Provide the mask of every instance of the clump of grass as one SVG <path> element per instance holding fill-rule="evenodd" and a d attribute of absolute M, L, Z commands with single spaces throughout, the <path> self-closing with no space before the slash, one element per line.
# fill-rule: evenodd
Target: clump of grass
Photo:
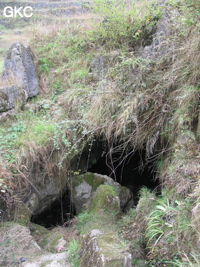
<path fill-rule="evenodd" d="M 44 145 L 48 143 L 52 138 L 55 132 L 56 128 L 54 124 L 50 121 L 43 120 L 36 117 L 34 118 L 33 116 L 31 125 L 27 125 L 26 127 L 26 131 L 25 131 L 19 136 L 15 142 L 15 145 L 19 147 L 22 146 L 26 146 L 27 143 L 32 144 L 30 143 L 34 143 L 37 146 Z"/>
<path fill-rule="evenodd" d="M 80 244 L 77 240 L 73 239 L 74 240 L 71 240 L 67 249 L 68 257 L 68 259 L 72 267 L 78 267 L 80 266 L 79 251 L 81 247 L 80 248 Z"/>
<path fill-rule="evenodd" d="M 187 255 L 187 263 L 193 262 L 192 255 L 196 254 L 194 247 L 195 235 L 195 231 L 191 224 L 191 209 L 192 203 L 190 199 L 179 199 L 175 198 L 169 200 L 168 195 L 173 194 L 164 190 L 162 196 L 157 199 L 152 210 L 147 217 L 147 224 L 145 232 L 145 237 L 147 242 L 148 258 L 152 264 L 158 262 L 159 259 L 161 259 L 161 255 L 165 255 L 165 257 L 162 256 L 161 263 L 166 263 L 172 259 L 178 259 L 184 266 L 185 258 L 180 255 Z"/>
<path fill-rule="evenodd" d="M 78 216 L 78 221 L 76 225 L 77 230 L 82 233 L 85 231 L 83 230 L 86 226 L 87 223 L 91 223 L 94 220 L 95 214 L 91 213 L 89 213 L 87 211 L 80 213 Z"/>
<path fill-rule="evenodd" d="M 141 264 L 141 266 L 146 266 L 145 263 L 147 264 L 146 259 L 146 243 L 144 233 L 146 228 L 147 222 L 147 214 L 149 214 L 153 209 L 156 198 L 155 194 L 149 190 L 150 189 L 144 187 L 140 191 L 140 198 L 137 207 L 134 209 L 130 209 L 130 210 L 127 214 L 123 215 L 120 221 L 119 222 L 118 231 L 120 235 L 121 236 L 125 239 L 129 246 L 129 249 L 132 255 L 133 259 L 133 263 L 138 265 Z"/>

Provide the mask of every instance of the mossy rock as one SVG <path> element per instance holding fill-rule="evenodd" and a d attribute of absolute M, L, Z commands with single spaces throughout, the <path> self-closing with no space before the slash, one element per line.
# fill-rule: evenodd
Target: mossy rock
<path fill-rule="evenodd" d="M 114 184 L 114 181 L 110 178 L 105 175 L 103 175 L 87 172 L 87 173 L 79 175 L 74 177 L 72 183 L 72 191 L 73 201 L 75 205 L 76 209 L 76 213 L 78 214 L 82 211 L 88 207 L 93 197 L 94 193 L 101 184 L 110 184 L 110 185 Z"/>
<path fill-rule="evenodd" d="M 45 242 L 43 248 L 48 251 L 50 252 L 54 252 L 58 251 L 59 247 L 64 249 L 64 247 L 66 248 L 67 243 L 63 236 L 63 229 L 60 227 L 56 227 L 52 230 L 50 232 L 49 230 L 47 234 L 43 236 L 43 242 Z"/>
<path fill-rule="evenodd" d="M 104 184 L 107 179 L 107 176 L 93 173 L 87 172 L 87 173 L 79 175 L 74 177 L 72 182 L 73 186 L 73 188 L 75 188 L 84 182 L 90 185 L 91 186 L 93 191 L 96 191 L 99 185 Z"/>
<path fill-rule="evenodd" d="M 130 206 L 130 202 L 132 206 L 132 198 L 133 200 L 132 192 L 127 188 L 122 186 L 109 177 L 105 175 L 94 173 L 87 172 L 87 173 L 79 175 L 74 177 L 72 183 L 72 192 L 73 202 L 75 205 L 76 209 L 76 213 L 78 214 L 88 208 L 94 196 L 95 192 L 99 186 L 103 185 L 107 185 L 113 187 L 115 191 L 115 197 L 119 196 L 120 203 L 120 207 L 122 211 L 126 210 L 126 208 Z"/>
<path fill-rule="evenodd" d="M 95 194 L 95 196 L 91 203 L 89 207 L 89 212 L 97 212 L 100 210 L 108 211 L 112 211 L 118 213 L 120 213 L 120 202 L 115 188 L 111 186 L 107 185 L 100 185 L 97 190 Z"/>
<path fill-rule="evenodd" d="M 104 267 L 102 266 L 109 267 L 129 267 L 133 265 L 131 265 L 132 255 L 127 252 L 127 248 L 125 244 L 123 244 L 116 233 L 111 231 L 101 231 L 97 229 L 93 229 L 93 230 L 83 237 L 82 248 L 80 254 L 81 261 L 80 266 L 89 267 L 97 267 L 95 266 Z"/>
<path fill-rule="evenodd" d="M 32 236 L 33 236 L 35 241 L 39 244 L 39 246 L 49 252 L 57 252 L 57 251 L 59 247 L 64 249 L 65 246 L 66 248 L 67 243 L 65 239 L 64 241 L 63 234 L 63 229 L 60 227 L 55 227 L 54 229 L 50 230 L 48 230 L 44 227 L 43 226 L 32 223 L 31 223 L 29 227 L 31 231 Z"/>

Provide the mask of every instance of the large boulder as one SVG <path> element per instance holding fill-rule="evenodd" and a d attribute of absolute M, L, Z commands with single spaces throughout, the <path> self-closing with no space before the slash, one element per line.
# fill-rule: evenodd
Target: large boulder
<path fill-rule="evenodd" d="M 76 209 L 77 214 L 81 212 L 81 210 L 88 208 L 92 200 L 97 189 L 100 185 L 109 185 L 114 187 L 115 189 L 119 198 L 120 206 L 121 210 L 124 211 L 133 205 L 133 199 L 132 192 L 127 188 L 122 186 L 109 177 L 105 175 L 94 173 L 87 172 L 87 173 L 75 176 L 73 179 L 72 184 L 72 199 Z"/>
<path fill-rule="evenodd" d="M 19 42 L 15 43 L 14 43 L 8 51 L 5 57 L 3 70 L 2 79 L 4 83 L 6 82 L 9 84 L 15 84 L 22 88 L 21 89 L 25 91 L 27 95 L 27 98 L 32 97 L 37 95 L 39 91 L 39 81 L 35 66 L 34 67 L 33 58 L 33 54 L 30 48 L 26 46 L 25 46 Z"/>
<path fill-rule="evenodd" d="M 112 266 L 119 267 L 132 267 L 132 258 L 131 254 L 127 252 L 127 249 L 119 238 L 114 232 L 110 231 L 103 231 L 96 229 L 94 229 L 84 236 L 83 237 L 82 247 L 80 255 L 81 261 L 79 266 L 90 267 L 114 267 Z"/>

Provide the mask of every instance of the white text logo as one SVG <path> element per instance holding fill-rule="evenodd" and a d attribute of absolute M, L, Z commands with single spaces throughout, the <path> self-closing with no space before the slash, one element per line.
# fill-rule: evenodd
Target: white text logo
<path fill-rule="evenodd" d="M 29 18 L 30 17 L 32 17 L 33 13 L 32 14 L 33 8 L 29 6 L 25 7 L 14 7 L 14 8 L 10 6 L 8 6 L 4 8 L 3 13 L 5 17 L 17 17 L 17 16 Z"/>

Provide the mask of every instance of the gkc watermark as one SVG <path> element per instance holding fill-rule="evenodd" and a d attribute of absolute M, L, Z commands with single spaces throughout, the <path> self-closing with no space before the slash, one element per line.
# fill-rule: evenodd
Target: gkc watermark
<path fill-rule="evenodd" d="M 27 18 L 32 17 L 33 13 L 33 8 L 30 6 L 22 7 L 24 6 L 18 7 L 16 7 L 6 6 L 3 11 L 3 14 L 4 16 L 10 18 L 8 17 L 13 17 L 13 18 L 18 16 L 22 17 L 26 17 Z"/>

